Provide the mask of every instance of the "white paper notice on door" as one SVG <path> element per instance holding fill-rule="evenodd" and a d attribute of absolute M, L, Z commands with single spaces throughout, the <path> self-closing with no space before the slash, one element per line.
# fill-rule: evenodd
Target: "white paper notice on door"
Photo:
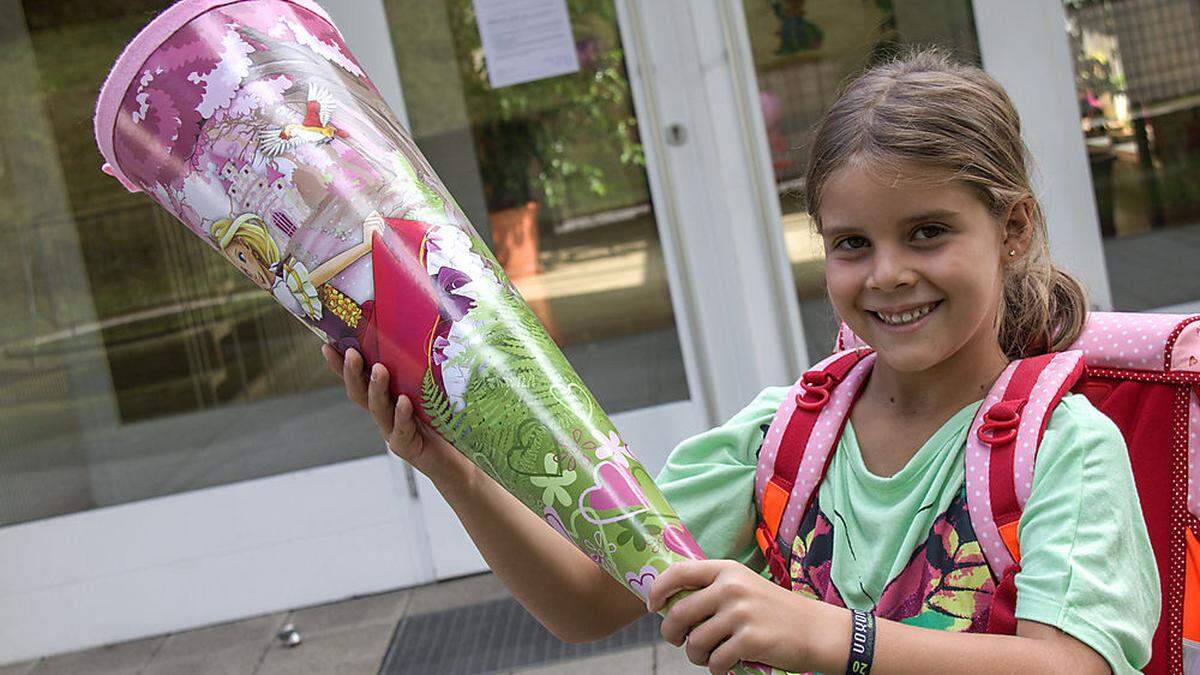
<path fill-rule="evenodd" d="M 491 86 L 497 88 L 575 72 L 580 70 L 566 0 L 473 0 L 474 7 Z"/>

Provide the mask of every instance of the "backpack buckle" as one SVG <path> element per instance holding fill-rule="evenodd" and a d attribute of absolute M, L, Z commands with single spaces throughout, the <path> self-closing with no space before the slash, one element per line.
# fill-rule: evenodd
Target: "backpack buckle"
<path fill-rule="evenodd" d="M 807 371 L 802 375 L 801 383 L 804 392 L 795 397 L 797 407 L 807 411 L 816 411 L 821 409 L 829 399 L 831 389 L 836 382 L 834 377 L 826 371 Z"/>
<path fill-rule="evenodd" d="M 791 578 L 785 562 L 780 552 L 775 539 L 770 533 L 764 524 L 760 523 L 758 528 L 761 536 L 767 543 L 763 552 L 773 579 L 776 584 L 788 590 L 793 590 Z"/>
<path fill-rule="evenodd" d="M 977 431 L 977 436 L 981 442 L 993 447 L 1006 444 L 1014 440 L 1017 434 L 1021 411 L 1028 399 L 1011 399 L 1001 401 L 993 405 L 984 415 L 984 422 Z"/>

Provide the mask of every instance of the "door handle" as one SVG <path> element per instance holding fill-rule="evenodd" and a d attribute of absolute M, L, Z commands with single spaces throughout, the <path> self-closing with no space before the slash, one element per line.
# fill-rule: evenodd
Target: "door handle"
<path fill-rule="evenodd" d="M 687 142 L 687 132 L 685 127 L 681 124 L 677 123 L 673 123 L 668 126 L 666 130 L 666 139 L 668 144 L 674 146 L 680 146 Z"/>

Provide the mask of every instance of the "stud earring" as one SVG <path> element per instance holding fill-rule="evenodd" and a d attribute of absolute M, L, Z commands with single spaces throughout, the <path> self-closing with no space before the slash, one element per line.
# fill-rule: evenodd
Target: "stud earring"
<path fill-rule="evenodd" d="M 1008 257 L 1014 257 L 1015 255 L 1015 250 L 1010 250 L 1008 255 L 1010 256 Z"/>

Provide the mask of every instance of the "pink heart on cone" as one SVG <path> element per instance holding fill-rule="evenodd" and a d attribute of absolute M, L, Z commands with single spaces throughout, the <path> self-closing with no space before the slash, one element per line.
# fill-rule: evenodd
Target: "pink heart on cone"
<path fill-rule="evenodd" d="M 579 509 L 585 520 L 594 524 L 608 524 L 632 517 L 647 510 L 648 505 L 641 489 L 631 475 L 619 466 L 609 461 L 603 461 L 597 467 L 594 474 L 594 486 L 585 490 L 579 497 Z M 598 519 L 588 512 L 589 508 L 597 512 L 621 509 L 622 513 L 616 516 Z"/>
<path fill-rule="evenodd" d="M 670 526 L 663 530 L 664 544 L 672 551 L 683 557 L 695 560 L 705 560 L 704 555 L 697 543 L 687 530 L 678 526 Z"/>

